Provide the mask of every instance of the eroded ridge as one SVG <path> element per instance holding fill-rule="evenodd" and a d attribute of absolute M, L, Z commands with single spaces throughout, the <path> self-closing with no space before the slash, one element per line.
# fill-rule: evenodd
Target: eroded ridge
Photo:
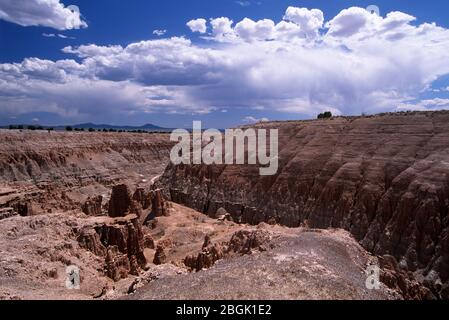
<path fill-rule="evenodd" d="M 277 175 L 270 177 L 260 177 L 255 166 L 229 165 L 225 166 L 187 165 L 170 166 L 161 179 L 161 185 L 166 187 L 166 195 L 172 200 L 213 216 L 220 207 L 230 213 L 235 221 L 254 224 L 265 221 L 295 227 L 303 225 L 315 228 L 342 228 L 348 230 L 369 251 L 378 255 L 393 255 L 405 269 L 416 272 L 421 281 L 430 287 L 436 296 L 448 298 L 449 261 L 449 112 L 442 111 L 378 115 L 367 117 L 341 117 L 330 120 L 259 123 L 256 127 L 279 128 L 279 170 Z"/>

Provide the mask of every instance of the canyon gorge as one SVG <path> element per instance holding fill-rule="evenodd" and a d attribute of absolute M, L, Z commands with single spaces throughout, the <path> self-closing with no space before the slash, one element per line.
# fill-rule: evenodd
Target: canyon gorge
<path fill-rule="evenodd" d="M 274 176 L 260 176 L 258 165 L 172 165 L 169 158 L 173 145 L 167 133 L 42 132 L 0 130 L 0 299 L 449 299 L 449 112 L 436 112 L 413 112 L 357 117 L 344 117 L 307 121 L 261 122 L 250 127 L 279 130 L 279 170 Z M 65 268 L 72 265 L 80 267 L 81 283 L 79 290 L 68 290 L 65 285 Z M 380 266 L 380 290 L 366 289 L 366 268 L 370 265 Z"/>

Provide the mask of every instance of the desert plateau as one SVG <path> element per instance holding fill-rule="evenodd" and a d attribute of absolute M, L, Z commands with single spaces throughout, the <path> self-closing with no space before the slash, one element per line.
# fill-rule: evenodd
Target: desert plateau
<path fill-rule="evenodd" d="M 331 316 L 383 317 L 393 314 L 386 308 L 402 306 L 400 315 L 434 319 L 449 300 L 449 1 L 333 0 L 126 0 L 0 0 L 0 309 L 10 307 L 13 314 L 42 307 L 42 315 L 92 315 L 83 305 L 99 307 L 100 317 L 128 317 L 141 306 L 143 315 L 209 318 L 279 317 L 283 313 L 304 318 L 307 306 L 316 318 L 329 311 Z M 53 312 L 57 303 L 66 313 Z M 363 305 L 362 312 L 355 311 L 355 304 Z"/>
<path fill-rule="evenodd" d="M 267 299 L 448 299 L 449 269 L 449 196 L 449 112 L 416 112 L 362 117 L 339 117 L 323 120 L 262 123 L 254 126 L 280 127 L 279 173 L 275 176 L 259 177 L 257 167 L 249 165 L 172 165 L 168 159 L 172 144 L 167 133 L 145 133 L 61 132 L 0 130 L 0 299 L 182 299 L 186 300 Z M 366 267 L 372 264 L 379 265 L 381 284 L 377 290 L 366 288 Z M 68 290 L 66 286 L 66 269 L 70 266 L 79 267 L 81 280 L 79 290 Z"/>

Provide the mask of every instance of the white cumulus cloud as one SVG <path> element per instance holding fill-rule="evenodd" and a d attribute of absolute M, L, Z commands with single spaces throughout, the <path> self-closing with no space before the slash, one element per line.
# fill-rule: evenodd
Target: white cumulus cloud
<path fill-rule="evenodd" d="M 373 14 L 362 8 L 353 7 L 342 11 L 334 18 L 325 25 L 330 29 L 328 33 L 330 36 L 341 37 L 351 37 L 356 36 L 359 40 L 365 37 L 380 36 L 389 36 L 392 40 L 394 37 L 399 38 L 413 31 L 414 28 L 409 23 L 417 19 L 410 15 L 400 12 L 391 12 L 384 18 L 375 14 Z"/>
<path fill-rule="evenodd" d="M 323 26 L 324 19 L 324 15 L 322 11 L 318 9 L 309 10 L 306 8 L 288 7 L 284 16 L 284 20 L 292 22 L 298 25 L 302 33 L 306 36 L 311 37 L 315 37 Z"/>
<path fill-rule="evenodd" d="M 49 27 L 60 30 L 78 29 L 87 27 L 87 23 L 83 21 L 79 10 L 75 7 L 66 7 L 58 0 L 0 0 L 0 19 L 24 26 L 40 26 Z"/>
<path fill-rule="evenodd" d="M 234 22 L 230 19 L 227 17 L 222 17 L 218 18 L 210 19 L 210 23 L 212 28 L 212 34 L 215 40 L 220 41 L 227 41 L 232 40 L 236 37 L 235 32 L 232 26 Z"/>
<path fill-rule="evenodd" d="M 245 40 L 266 40 L 273 39 L 275 31 L 275 25 L 273 21 L 269 19 L 264 19 L 256 22 L 250 19 L 245 18 L 235 26 L 235 31 L 237 35 L 241 38 Z"/>
<path fill-rule="evenodd" d="M 188 22 L 187 23 L 186 25 L 190 28 L 192 32 L 198 32 L 203 34 L 207 32 L 207 22 L 205 19 L 201 18 L 193 20 L 192 20 Z"/>
<path fill-rule="evenodd" d="M 194 32 L 204 32 L 204 38 L 212 41 L 198 44 L 187 38 L 181 37 L 141 41 L 124 46 L 119 45 L 101 46 L 94 44 L 63 48 L 69 59 L 54 61 L 30 58 L 17 63 L 0 64 L 0 115 L 7 117 L 38 110 L 76 117 L 102 113 L 130 114 L 156 112 L 199 114 L 228 110 L 232 116 L 232 108 L 303 115 L 313 117 L 324 111 L 330 111 L 334 114 L 351 114 L 370 113 L 417 108 L 422 109 L 447 108 L 448 102 L 444 99 L 420 99 L 420 94 L 428 90 L 436 80 L 449 73 L 449 30 L 430 23 L 415 24 L 415 18 L 402 12 L 392 12 L 383 17 L 374 15 L 361 8 L 348 8 L 326 23 L 319 9 L 287 8 L 282 21 L 244 19 L 236 23 L 226 17 L 209 20 L 211 32 L 207 33 L 207 21 L 203 19 L 198 28 L 190 26 Z"/>

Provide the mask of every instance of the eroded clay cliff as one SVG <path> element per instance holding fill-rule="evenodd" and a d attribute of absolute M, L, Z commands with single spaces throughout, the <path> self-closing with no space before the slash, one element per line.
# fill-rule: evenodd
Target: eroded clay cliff
<path fill-rule="evenodd" d="M 255 125 L 256 128 L 270 128 L 279 129 L 279 170 L 275 176 L 260 177 L 258 166 L 244 165 L 187 165 L 170 166 L 161 179 L 160 184 L 172 200 L 213 216 L 219 208 L 223 208 L 232 215 L 234 221 L 255 224 L 266 220 L 293 227 L 303 225 L 316 228 L 342 228 L 350 231 L 368 251 L 378 255 L 392 255 L 398 260 L 401 267 L 416 273 L 418 278 L 432 288 L 434 294 L 447 298 L 449 269 L 449 112 L 423 112 L 415 113 L 389 114 L 369 117 L 341 117 L 328 120 L 310 121 L 274 122 Z"/>
<path fill-rule="evenodd" d="M 139 174 L 150 176 L 155 172 L 160 173 L 160 168 L 164 168 L 168 159 L 171 144 L 166 134 L 101 133 L 64 132 L 28 131 L 16 131 L 0 130 L 0 139 L 2 148 L 0 150 L 0 176 L 4 182 L 20 182 L 31 181 L 42 184 L 48 183 L 60 185 L 86 185 L 93 182 L 110 183 L 124 177 L 133 178 L 138 178 Z M 152 166 L 147 165 L 152 162 Z"/>
<path fill-rule="evenodd" d="M 8 215 L 11 208 L 14 214 L 27 215 L 42 214 L 57 211 L 75 210 L 83 204 L 83 211 L 89 215 L 100 215 L 103 211 L 101 206 L 110 195 L 112 186 L 123 183 L 144 188 L 152 184 L 152 179 L 163 172 L 169 160 L 169 153 L 172 145 L 167 134 L 156 134 L 81 132 L 63 132 L 0 130 L 0 188 L 7 191 L 0 190 L 0 209 L 6 213 L 0 213 L 0 218 Z M 100 202 L 100 196 L 105 200 Z"/>

